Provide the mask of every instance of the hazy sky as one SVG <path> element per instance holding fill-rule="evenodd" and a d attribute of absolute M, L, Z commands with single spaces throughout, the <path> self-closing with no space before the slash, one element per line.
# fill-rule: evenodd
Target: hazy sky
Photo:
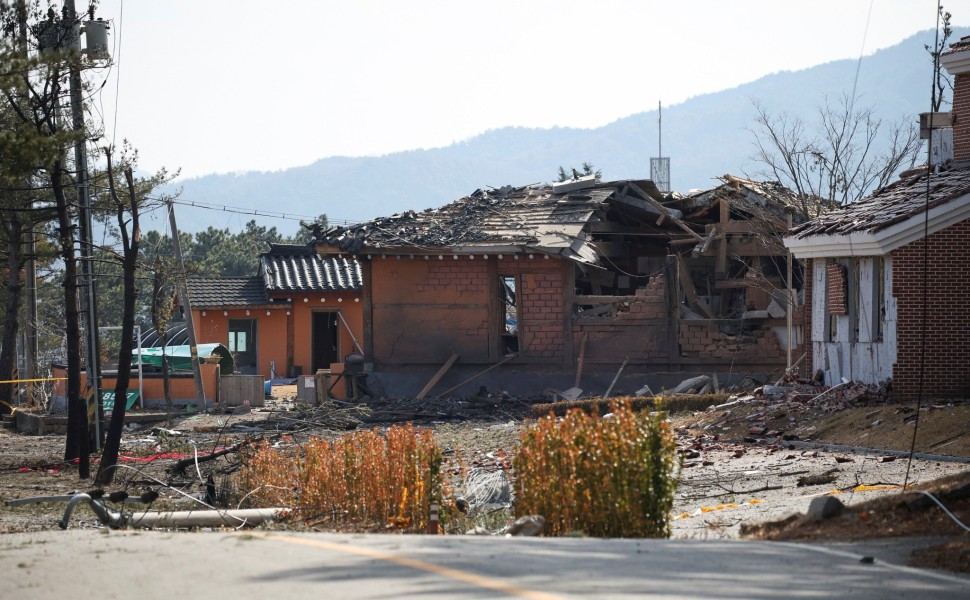
<path fill-rule="evenodd" d="M 103 114 L 108 138 L 129 139 L 140 151 L 142 169 L 181 168 L 184 176 L 251 170 L 273 170 L 306 164 L 322 157 L 376 155 L 402 150 L 443 146 L 500 126 L 597 127 L 625 116 L 749 82 L 764 75 L 872 53 L 936 24 L 936 1 L 919 0 L 603 0 L 578 2 L 559 0 L 273 0 L 166 0 L 162 2 L 101 0 L 98 16 L 112 21 L 115 66 L 95 73 L 96 85 L 107 80 L 93 105 Z M 970 25 L 970 0 L 945 0 L 955 25 Z"/>

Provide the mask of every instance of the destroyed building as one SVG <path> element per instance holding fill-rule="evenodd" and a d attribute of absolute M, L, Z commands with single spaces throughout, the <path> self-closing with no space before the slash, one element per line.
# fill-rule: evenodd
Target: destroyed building
<path fill-rule="evenodd" d="M 435 373 L 439 392 L 476 374 L 482 375 L 454 392 L 467 393 L 487 384 L 506 389 L 513 382 L 518 393 L 541 393 L 548 385 L 562 390 L 575 384 L 601 393 L 623 364 L 629 382 L 650 382 L 659 388 L 687 373 L 718 374 L 722 382 L 747 375 L 781 373 L 791 353 L 801 354 L 799 300 L 788 288 L 801 289 L 802 273 L 790 265 L 781 237 L 798 211 L 796 195 L 782 186 L 725 176 L 717 187 L 685 196 L 661 193 L 651 180 L 600 182 L 591 176 L 554 184 L 480 190 L 440 208 L 397 214 L 356 225 L 315 232 L 318 253 L 356 256 L 360 260 L 363 280 L 363 346 L 366 364 L 393 394 L 415 393 Z M 667 380 L 657 379 L 666 373 L 678 375 Z"/>
<path fill-rule="evenodd" d="M 963 38 L 942 55 L 941 62 L 955 78 L 952 116 L 933 112 L 923 133 L 932 141 L 933 168 L 918 168 L 860 201 L 794 228 L 785 239 L 786 246 L 807 263 L 806 295 L 810 307 L 806 310 L 810 365 L 824 373 L 826 383 L 833 386 L 845 379 L 874 384 L 891 382 L 894 400 L 913 400 L 919 397 L 966 397 L 970 391 L 970 306 L 967 301 L 970 228 L 970 38 Z M 941 148 L 952 148 L 952 158 L 941 154 Z"/>

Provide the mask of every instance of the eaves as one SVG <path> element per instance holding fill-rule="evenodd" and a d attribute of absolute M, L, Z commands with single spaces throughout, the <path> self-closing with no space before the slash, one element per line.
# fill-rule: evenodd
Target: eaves
<path fill-rule="evenodd" d="M 859 231 L 844 235 L 817 235 L 800 238 L 794 237 L 784 237 L 784 245 L 799 259 L 833 257 L 876 256 L 885 255 L 905 245 L 920 239 L 927 233 L 931 235 L 953 225 L 970 218 L 970 193 L 951 201 L 931 208 L 928 212 L 920 213 L 900 222 L 876 231 Z"/>

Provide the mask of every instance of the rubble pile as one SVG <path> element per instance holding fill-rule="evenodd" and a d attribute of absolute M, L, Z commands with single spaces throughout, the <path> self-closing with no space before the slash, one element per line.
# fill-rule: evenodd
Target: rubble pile
<path fill-rule="evenodd" d="M 800 378 L 796 370 L 788 373 L 774 385 L 761 385 L 747 392 L 732 396 L 728 402 L 710 406 L 695 426 L 707 433 L 745 443 L 762 443 L 780 440 L 794 440 L 800 438 L 794 431 L 804 434 L 800 427 L 828 414 L 853 408 L 884 404 L 889 400 L 890 390 L 889 385 L 872 385 L 854 381 L 846 381 L 835 386 L 825 386 L 819 373 L 812 379 Z M 696 392 L 697 385 L 705 382 L 694 378 L 681 384 Z"/>
<path fill-rule="evenodd" d="M 544 397 L 513 396 L 506 392 L 490 392 L 482 386 L 477 393 L 460 397 L 373 399 L 368 399 L 366 403 L 371 412 L 364 421 L 368 423 L 427 422 L 456 420 L 461 421 L 495 417 L 499 415 L 515 419 L 527 418 L 533 404 L 544 401 Z"/>

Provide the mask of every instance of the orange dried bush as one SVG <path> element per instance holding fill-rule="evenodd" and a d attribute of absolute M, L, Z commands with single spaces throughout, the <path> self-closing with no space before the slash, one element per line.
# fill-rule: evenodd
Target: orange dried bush
<path fill-rule="evenodd" d="M 676 487 L 675 471 L 678 465 L 675 442 L 668 422 L 662 412 L 640 413 L 632 409 L 629 400 L 612 403 L 612 416 L 605 418 L 575 408 L 560 419 L 551 414 L 539 419 L 521 432 L 522 443 L 515 458 L 516 515 L 538 514 L 546 518 L 545 532 L 553 536 L 577 532 L 598 537 L 668 537 L 670 533 L 669 517 Z"/>
<path fill-rule="evenodd" d="M 403 530 L 421 532 L 427 530 L 431 500 L 440 500 L 442 493 L 441 465 L 442 456 L 430 430 L 417 429 L 409 425 L 392 427 L 383 434 L 377 429 L 354 432 L 332 441 L 315 437 L 293 452 L 276 451 L 264 443 L 245 459 L 241 479 L 245 489 L 254 490 L 249 494 L 253 504 L 265 506 L 286 506 L 294 508 L 297 516 L 306 520 L 317 520 L 320 516 L 339 515 L 343 522 L 367 528 L 391 525 Z"/>

